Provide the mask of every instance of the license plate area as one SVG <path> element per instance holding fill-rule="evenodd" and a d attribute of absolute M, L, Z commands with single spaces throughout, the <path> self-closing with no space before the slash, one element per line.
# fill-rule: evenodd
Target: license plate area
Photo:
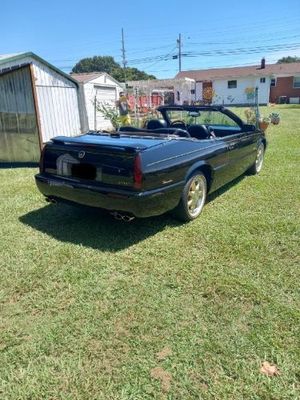
<path fill-rule="evenodd" d="M 86 163 L 79 163 L 77 164 L 72 164 L 71 167 L 71 176 L 78 179 L 89 180 L 96 180 L 97 178 L 97 168 L 93 165 Z"/>
<path fill-rule="evenodd" d="M 66 153 L 58 157 L 56 161 L 56 175 L 78 180 L 91 181 L 102 181 L 102 167 L 92 163 L 85 162 L 81 162 L 70 154 Z"/>

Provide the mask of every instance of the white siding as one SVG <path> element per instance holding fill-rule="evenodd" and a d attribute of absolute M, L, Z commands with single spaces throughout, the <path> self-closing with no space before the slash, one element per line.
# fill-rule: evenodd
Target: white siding
<path fill-rule="evenodd" d="M 196 101 L 200 101 L 203 100 L 203 83 L 201 82 L 196 82 Z"/>
<path fill-rule="evenodd" d="M 81 133 L 78 106 L 77 92 L 74 88 L 62 87 L 40 86 L 36 86 L 39 108 L 41 128 L 43 136 L 43 141 L 45 142 L 49 140 L 53 137 L 62 135 L 69 136 L 79 135 Z"/>
<path fill-rule="evenodd" d="M 40 116 L 40 120 L 43 140 L 45 142 L 58 135 L 72 136 L 79 135 L 81 131 L 78 102 L 78 88 L 76 84 L 62 75 L 51 69 L 46 65 L 34 60 L 33 65 L 38 102 Z"/>
<path fill-rule="evenodd" d="M 83 85 L 83 89 L 85 101 L 86 110 L 88 123 L 88 129 L 90 130 L 94 130 L 94 101 L 95 95 L 94 90 L 94 86 L 92 83 L 88 82 Z"/>
<path fill-rule="evenodd" d="M 259 103 L 269 103 L 270 82 L 270 78 L 266 76 L 265 79 L 265 83 L 260 83 L 260 77 L 235 78 L 231 78 L 220 80 L 213 80 L 213 88 L 216 94 L 215 104 L 249 104 L 251 101 L 247 99 L 247 96 L 244 90 L 249 87 L 258 87 L 258 99 Z M 232 89 L 228 89 L 228 80 L 237 80 L 237 87 Z"/>
<path fill-rule="evenodd" d="M 28 64 L 32 63 L 33 65 L 34 73 L 36 81 L 35 80 L 36 85 L 59 86 L 64 86 L 68 87 L 70 86 L 76 88 L 76 84 L 51 68 L 49 68 L 47 64 L 43 64 L 43 63 L 31 57 L 23 57 L 15 61 L 11 61 L 1 64 L 1 69 L 14 67 L 19 66 L 24 64 Z"/>
<path fill-rule="evenodd" d="M 117 99 L 117 94 L 116 87 L 114 87 L 98 86 L 94 85 L 94 89 L 96 94 L 97 103 L 100 104 L 108 104 L 113 107 L 115 106 L 115 103 Z M 107 120 L 105 120 L 103 116 L 100 112 L 96 110 L 96 130 L 105 129 L 111 129 L 113 128 L 111 123 Z"/>
<path fill-rule="evenodd" d="M 185 80 L 181 82 L 177 82 L 174 86 L 174 100 L 175 104 L 182 105 L 185 101 L 189 104 L 193 101 L 195 100 L 195 95 L 190 92 L 195 89 L 195 82 L 194 80 L 189 78 L 185 78 Z M 181 99 L 177 100 L 177 92 L 181 93 L 180 94 L 180 98 Z"/>

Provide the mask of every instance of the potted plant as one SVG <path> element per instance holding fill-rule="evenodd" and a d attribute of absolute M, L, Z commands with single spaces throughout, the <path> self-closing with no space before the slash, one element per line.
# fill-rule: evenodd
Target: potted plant
<path fill-rule="evenodd" d="M 269 117 L 261 117 L 259 120 L 259 127 L 262 131 L 266 131 L 266 130 L 268 127 L 271 121 Z"/>
<path fill-rule="evenodd" d="M 269 116 L 270 120 L 272 124 L 277 125 L 280 123 L 280 114 L 275 112 L 272 112 Z"/>

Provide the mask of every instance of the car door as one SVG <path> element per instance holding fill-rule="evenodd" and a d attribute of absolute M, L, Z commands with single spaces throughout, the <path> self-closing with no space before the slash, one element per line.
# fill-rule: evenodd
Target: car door
<path fill-rule="evenodd" d="M 228 181 L 234 179 L 242 174 L 243 166 L 244 161 L 241 154 L 243 151 L 242 149 L 243 145 L 240 131 L 239 133 L 230 135 L 224 138 L 226 145 L 228 153 L 228 158 L 227 175 Z"/>
<path fill-rule="evenodd" d="M 248 131 L 250 132 L 240 132 L 240 133 L 228 136 L 225 140 L 229 151 L 228 157 L 229 163 L 229 174 L 232 180 L 233 179 L 243 174 L 255 161 L 258 139 L 258 132 Z"/>
<path fill-rule="evenodd" d="M 255 159 L 258 137 L 258 133 L 254 131 L 251 126 L 243 125 L 243 122 L 238 117 L 227 111 L 227 113 L 219 112 L 214 113 L 214 125 L 210 127 L 215 131 L 216 136 L 222 139 L 226 145 L 228 153 L 228 161 L 226 175 L 226 180 L 229 181 L 241 175 L 254 163 Z"/>

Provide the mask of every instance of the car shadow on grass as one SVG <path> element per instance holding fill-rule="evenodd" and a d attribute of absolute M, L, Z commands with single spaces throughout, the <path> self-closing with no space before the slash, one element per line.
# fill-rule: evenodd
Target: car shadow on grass
<path fill-rule="evenodd" d="M 82 245 L 103 251 L 116 252 L 127 248 L 152 236 L 168 227 L 182 226 L 183 222 L 177 220 L 169 213 L 160 216 L 140 219 L 136 219 L 131 222 L 127 222 L 116 220 L 108 212 L 95 208 L 80 206 L 73 206 L 63 203 L 58 204 L 49 204 L 39 209 L 30 212 L 18 218 L 22 223 L 46 234 L 60 241 L 65 242 Z M 207 203 L 211 202 L 245 178 L 241 176 L 207 197 Z"/>
<path fill-rule="evenodd" d="M 176 226 L 181 223 L 167 214 L 157 217 L 141 219 L 135 219 L 131 222 L 127 222 L 116 220 L 107 212 L 93 208 L 72 206 L 63 203 L 55 205 L 51 204 L 23 215 L 18 219 L 23 223 L 60 241 L 73 243 L 103 251 L 116 252 L 129 247 L 144 240 L 169 226 Z"/>
<path fill-rule="evenodd" d="M 220 196 L 245 179 L 248 176 L 245 174 L 242 175 L 236 178 L 232 181 L 228 183 L 212 193 L 213 194 L 209 194 L 207 198 L 207 202 L 205 203 L 209 203 L 213 201 Z"/>

